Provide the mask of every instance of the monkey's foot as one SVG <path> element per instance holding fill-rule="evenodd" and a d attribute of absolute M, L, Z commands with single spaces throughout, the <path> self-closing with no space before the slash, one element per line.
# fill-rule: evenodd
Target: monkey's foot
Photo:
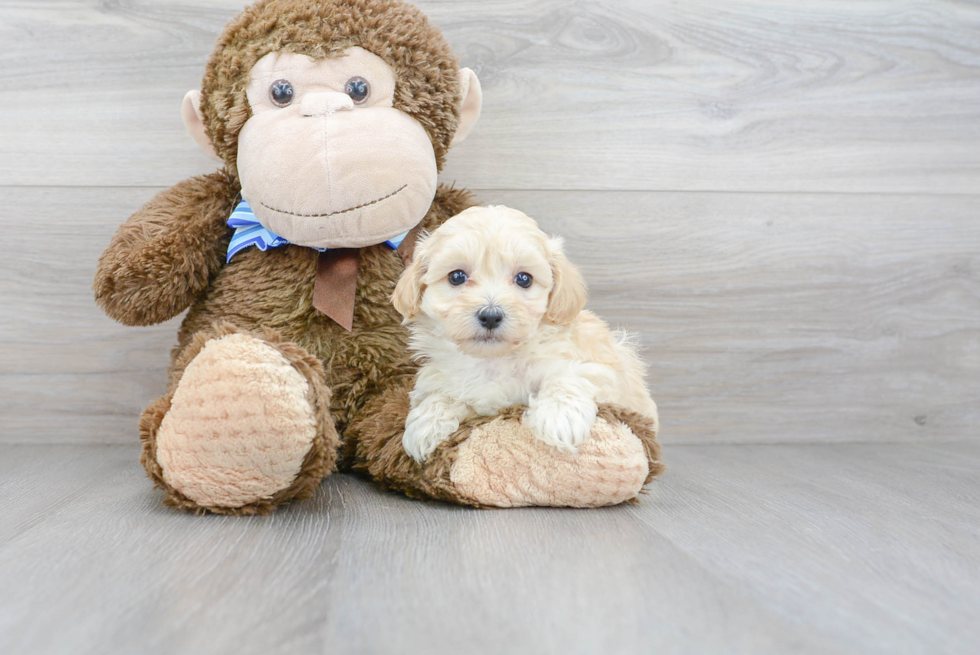
<path fill-rule="evenodd" d="M 664 469 L 656 436 L 655 420 L 613 405 L 601 406 L 596 422 L 588 439 L 575 453 L 561 451 L 540 441 L 520 422 L 524 407 L 509 408 L 496 417 L 467 422 L 422 464 L 415 463 L 402 449 L 401 437 L 408 408 L 407 390 L 411 386 L 403 385 L 368 405 L 347 431 L 348 437 L 357 440 L 357 467 L 385 486 L 399 490 L 411 496 L 429 497 L 469 505 L 489 507 L 551 506 L 572 507 L 596 507 L 613 505 L 634 499 L 650 481 Z"/>
<path fill-rule="evenodd" d="M 459 493 L 476 504 L 497 507 L 543 506 L 596 507 L 619 504 L 636 497 L 648 480 L 663 469 L 658 454 L 653 462 L 649 459 L 639 434 L 651 439 L 655 437 L 640 417 L 608 405 L 602 409 L 587 440 L 573 453 L 550 446 L 534 436 L 520 420 L 520 412 L 514 411 L 482 424 L 473 425 L 464 440 L 459 441 L 450 471 L 450 479 Z"/>
<path fill-rule="evenodd" d="M 211 334 L 199 334 L 178 363 L 170 393 L 149 406 L 140 420 L 144 449 L 142 460 L 150 476 L 167 492 L 166 504 L 189 510 L 244 514 L 264 513 L 287 501 L 310 496 L 321 479 L 334 469 L 339 442 L 328 413 L 329 391 L 323 386 L 321 365 L 296 345 L 279 342 L 275 335 L 253 336 L 224 324 Z"/>

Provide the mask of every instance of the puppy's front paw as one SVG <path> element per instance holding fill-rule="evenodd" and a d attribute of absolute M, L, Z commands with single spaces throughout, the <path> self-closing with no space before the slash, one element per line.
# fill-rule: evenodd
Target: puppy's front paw
<path fill-rule="evenodd" d="M 414 409 L 407 418 L 405 431 L 403 435 L 403 447 L 409 456 L 419 463 L 424 462 L 440 444 L 449 438 L 459 427 L 459 420 L 448 418 L 429 417 L 417 414 Z"/>
<path fill-rule="evenodd" d="M 596 419 L 597 407 L 593 401 L 584 399 L 574 400 L 565 400 L 549 398 L 541 398 L 531 404 L 523 418 L 523 423 L 541 441 L 566 452 L 575 452 L 588 438 Z"/>

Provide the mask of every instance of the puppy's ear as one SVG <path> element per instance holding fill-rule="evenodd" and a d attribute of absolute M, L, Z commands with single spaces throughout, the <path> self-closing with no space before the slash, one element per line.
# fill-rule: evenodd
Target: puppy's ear
<path fill-rule="evenodd" d="M 422 279 L 427 270 L 427 266 L 423 263 L 425 259 L 422 240 L 416 246 L 413 259 L 399 279 L 392 296 L 392 303 L 395 309 L 405 318 L 412 318 L 419 313 L 421 299 L 424 289 Z"/>
<path fill-rule="evenodd" d="M 553 276 L 553 285 L 549 297 L 548 307 L 545 316 L 548 321 L 558 325 L 566 325 L 571 323 L 585 307 L 587 296 L 587 288 L 584 280 L 578 270 L 566 257 L 563 251 L 563 240 L 559 237 L 555 237 L 548 240 L 547 249 Z"/>

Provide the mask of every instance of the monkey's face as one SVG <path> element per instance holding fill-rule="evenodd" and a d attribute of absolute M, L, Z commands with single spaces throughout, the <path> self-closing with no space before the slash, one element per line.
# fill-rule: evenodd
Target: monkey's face
<path fill-rule="evenodd" d="M 252 114 L 239 133 L 237 164 L 244 199 L 248 201 L 260 224 L 296 245 L 333 248 L 371 246 L 406 232 L 420 222 L 430 207 L 437 186 L 437 167 L 433 147 L 421 123 L 393 106 L 396 74 L 380 57 L 354 46 L 340 56 L 319 60 L 292 53 L 269 53 L 253 66 L 247 94 Z"/>

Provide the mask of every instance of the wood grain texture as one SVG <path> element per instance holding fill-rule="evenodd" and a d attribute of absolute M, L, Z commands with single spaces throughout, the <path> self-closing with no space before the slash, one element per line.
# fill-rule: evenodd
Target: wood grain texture
<path fill-rule="evenodd" d="M 442 29 L 462 58 L 484 80 L 485 112 L 473 136 L 450 157 L 449 176 L 472 188 L 900 192 L 977 193 L 980 171 L 980 10 L 975 3 L 947 1 L 781 2 L 774 0 L 708 0 L 694 3 L 642 0 L 609 1 L 422 0 L 418 3 Z M 184 93 L 197 85 L 219 28 L 245 4 L 239 0 L 177 1 L 9 0 L 0 5 L 1 81 L 18 92 L 0 96 L 0 183 L 15 185 L 168 185 L 213 168 L 183 132 L 178 110 Z"/>
<path fill-rule="evenodd" d="M 668 473 L 637 506 L 592 510 L 476 510 L 408 500 L 347 476 L 332 476 L 312 500 L 263 518 L 196 517 L 165 510 L 138 466 L 135 447 L 0 446 L 0 651 L 8 655 L 44 652 L 99 653 L 434 653 L 863 653 L 867 654 L 970 653 L 980 636 L 974 615 L 980 596 L 978 441 L 956 444 L 859 444 L 760 446 L 678 446 L 667 448 Z"/>
<path fill-rule="evenodd" d="M 611 322 L 639 333 L 650 368 L 650 384 L 661 409 L 665 442 L 903 441 L 973 439 L 980 416 L 980 230 L 977 198 L 868 195 L 738 194 L 485 191 L 482 200 L 524 208 L 548 231 L 564 235 L 571 259 L 580 265 L 591 286 L 590 307 Z M 128 328 L 114 324 L 95 306 L 89 289 L 96 260 L 119 222 L 154 194 L 153 189 L 0 189 L 0 223 L 14 224 L 17 203 L 31 207 L 34 219 L 10 233 L 0 269 L 0 341 L 0 440 L 134 441 L 139 410 L 163 391 L 168 352 L 175 340 L 178 320 L 152 328 Z"/>

